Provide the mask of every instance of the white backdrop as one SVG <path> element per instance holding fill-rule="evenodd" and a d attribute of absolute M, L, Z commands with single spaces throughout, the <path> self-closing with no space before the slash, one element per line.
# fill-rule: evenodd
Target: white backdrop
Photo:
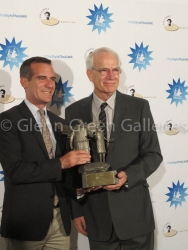
<path fill-rule="evenodd" d="M 93 87 L 87 78 L 85 72 L 85 58 L 93 49 L 104 46 L 112 48 L 119 53 L 122 61 L 122 71 L 119 90 L 124 93 L 131 94 L 131 89 L 135 89 L 135 96 L 146 99 L 149 101 L 156 125 L 164 160 L 159 169 L 149 179 L 151 197 L 156 221 L 155 240 L 155 250 L 188 250 L 188 244 L 188 152 L 188 103 L 187 99 L 188 91 L 188 52 L 187 48 L 188 40 L 188 0 L 135 1 L 131 0 L 89 0 L 85 1 L 67 0 L 43 0 L 37 1 L 8 0 L 1 1 L 0 18 L 0 105 L 0 113 L 20 103 L 24 98 L 25 94 L 19 82 L 19 67 L 22 61 L 29 57 L 36 56 L 44 56 L 52 60 L 57 76 L 57 85 L 65 91 L 63 98 L 54 96 L 50 109 L 57 114 L 63 117 L 65 108 L 73 102 L 91 94 Z M 77 234 L 73 225 L 71 237 L 71 249 L 89 250 L 87 238 Z M 0 167 L 0 206 L 2 206 L 4 189 L 3 172 Z M 4 244 L 1 238 L 0 249 L 4 250 Z"/>

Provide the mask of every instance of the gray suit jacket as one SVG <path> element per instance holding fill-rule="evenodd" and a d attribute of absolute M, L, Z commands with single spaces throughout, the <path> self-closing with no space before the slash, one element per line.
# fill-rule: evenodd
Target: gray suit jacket
<path fill-rule="evenodd" d="M 110 164 L 112 170 L 125 171 L 128 176 L 128 188 L 124 187 L 117 191 L 106 191 L 102 189 L 94 192 L 90 192 L 81 204 L 72 201 L 72 212 L 73 218 L 84 216 L 85 218 L 89 240 L 105 241 L 109 239 L 111 234 L 112 226 L 113 225 L 118 236 L 121 240 L 125 240 L 141 236 L 154 230 L 154 221 L 152 207 L 148 187 L 147 178 L 157 169 L 161 162 L 162 158 L 159 144 L 148 102 L 142 99 L 128 96 L 117 91 L 114 120 L 114 129 L 111 133 L 112 142 L 108 145 L 106 162 Z M 88 123 L 92 121 L 92 95 L 69 106 L 66 110 L 66 119 L 70 122 L 74 119 L 80 119 Z M 92 161 L 99 161 L 96 149 L 96 142 L 91 140 L 91 147 Z"/>
<path fill-rule="evenodd" d="M 59 157 L 66 153 L 66 136 L 55 130 L 55 123 L 59 122 L 65 124 L 65 121 L 49 111 L 48 114 L 50 119 L 56 140 L 56 146 L 55 159 L 50 160 L 40 131 L 36 126 L 36 121 L 28 108 L 24 102 L 0 114 L 0 123 L 6 125 L 0 127 L 0 159 L 5 177 L 5 190 L 2 217 L 1 231 L 2 237 L 11 238 L 19 240 L 27 240 L 31 241 L 42 240 L 46 235 L 52 219 L 54 202 L 54 187 L 56 188 L 59 198 L 61 213 L 67 235 L 69 235 L 71 226 L 68 200 L 67 196 L 68 192 L 66 183 L 67 171 L 62 171 Z"/>

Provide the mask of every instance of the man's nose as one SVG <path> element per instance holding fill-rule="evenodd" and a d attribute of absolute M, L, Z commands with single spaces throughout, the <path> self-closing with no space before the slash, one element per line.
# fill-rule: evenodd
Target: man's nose
<path fill-rule="evenodd" d="M 111 79 L 114 79 L 115 78 L 115 74 L 114 74 L 113 70 L 109 70 L 107 74 L 107 77 Z"/>
<path fill-rule="evenodd" d="M 52 87 L 56 84 L 55 83 L 52 79 L 46 79 L 45 85 L 46 84 L 48 86 Z"/>

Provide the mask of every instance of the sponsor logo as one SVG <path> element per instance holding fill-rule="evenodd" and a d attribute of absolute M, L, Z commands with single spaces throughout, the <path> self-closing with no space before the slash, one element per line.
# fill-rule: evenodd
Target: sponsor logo
<path fill-rule="evenodd" d="M 43 56 L 52 60 L 53 60 L 56 59 L 54 60 L 59 59 L 73 59 L 73 56 L 71 55 L 60 55 L 62 54 L 56 55 L 50 55 L 48 54 Z"/>
<path fill-rule="evenodd" d="M 167 135 L 171 135 L 169 136 L 176 135 L 179 131 L 178 126 L 177 128 L 175 123 L 174 125 L 172 121 L 173 120 L 169 120 L 165 123 L 164 128 L 164 133 Z"/>
<path fill-rule="evenodd" d="M 112 13 L 108 13 L 108 7 L 104 9 L 102 3 L 99 8 L 95 5 L 94 6 L 94 10 L 89 9 L 91 15 L 87 16 L 86 17 L 90 19 L 90 23 L 89 21 L 88 25 L 92 25 L 93 27 L 92 31 L 96 30 L 97 28 L 99 35 L 103 29 L 105 33 L 107 28 L 111 28 L 110 23 L 115 21 L 109 18 L 114 14 Z"/>
<path fill-rule="evenodd" d="M 27 15 L 19 14 L 17 14 L 11 13 L 12 14 L 8 13 L 10 14 L 6 13 L 0 13 L 0 17 L 11 18 L 27 18 Z"/>
<path fill-rule="evenodd" d="M 4 181 L 4 171 L 3 171 L 0 163 L 0 181 Z M 1 210 L 1 206 L 0 208 Z"/>
<path fill-rule="evenodd" d="M 27 48 L 25 47 L 21 47 L 22 40 L 21 42 L 16 43 L 15 38 L 12 39 L 12 42 L 9 42 L 8 39 L 5 38 L 6 44 L 0 44 L 0 45 L 2 49 L 0 52 L 1 58 L 0 56 L 0 61 L 4 61 L 3 67 L 7 66 L 5 65 L 9 65 L 9 66 L 12 71 L 13 66 L 19 67 L 19 63 L 22 63 L 24 57 L 27 57 L 27 55 L 23 53 Z"/>
<path fill-rule="evenodd" d="M 168 95 L 167 99 L 171 99 L 171 103 L 170 103 L 171 105 L 174 101 L 176 105 L 176 108 L 180 102 L 181 105 L 183 102 L 183 101 L 187 100 L 186 97 L 187 94 L 188 96 L 188 92 L 186 92 L 186 91 L 188 87 L 183 86 L 185 85 L 185 81 L 181 82 L 179 77 L 177 83 L 173 78 L 173 84 L 168 84 L 170 88 L 170 89 L 165 91 L 169 93 L 169 97 Z"/>
<path fill-rule="evenodd" d="M 4 171 L 0 171 L 0 181 L 4 181 Z"/>
<path fill-rule="evenodd" d="M 182 206 L 182 202 L 185 202 L 186 201 L 185 198 L 188 194 L 186 192 L 187 188 L 184 188 L 184 183 L 180 184 L 179 180 L 178 179 L 177 185 L 172 182 L 172 187 L 173 188 L 169 187 L 168 188 L 170 192 L 164 195 L 167 195 L 169 197 L 167 201 L 165 202 L 170 202 L 170 207 L 174 205 L 176 209 L 178 205 Z"/>
<path fill-rule="evenodd" d="M 143 41 L 139 47 L 135 42 L 135 48 L 130 48 L 132 52 L 132 53 L 127 55 L 132 58 L 131 61 L 128 63 L 133 63 L 134 65 L 133 69 L 136 69 L 134 68 L 138 67 L 139 71 L 140 72 L 142 68 L 146 69 L 146 66 L 150 66 L 150 60 L 153 60 L 153 58 L 149 56 L 152 52 L 153 51 L 148 51 L 149 44 L 145 47 L 144 48 Z"/>
<path fill-rule="evenodd" d="M 153 22 L 145 21 L 137 21 L 129 20 L 128 23 L 130 24 L 143 25 L 153 25 Z"/>
<path fill-rule="evenodd" d="M 6 93 L 8 92 L 6 91 L 4 86 L 0 86 L 0 103 L 5 104 L 13 102 L 15 99 L 14 97 Z"/>
<path fill-rule="evenodd" d="M 40 13 L 39 17 L 42 24 L 49 26 L 53 26 L 59 24 L 59 23 L 70 24 L 75 24 L 75 21 L 59 21 L 58 18 L 56 18 L 49 8 L 44 8 Z"/>
<path fill-rule="evenodd" d="M 188 29 L 188 27 L 180 27 L 175 23 L 174 18 L 171 17 L 171 15 L 167 16 L 166 16 L 163 21 L 163 26 L 165 30 L 169 31 L 173 32 L 171 31 L 176 31 L 180 29 Z"/>
<path fill-rule="evenodd" d="M 88 55 L 94 51 L 94 48 L 91 48 L 87 50 L 84 55 L 84 58 L 87 58 Z"/>
<path fill-rule="evenodd" d="M 177 164 L 188 163 L 188 160 L 178 160 L 176 161 L 169 161 L 165 163 L 167 164 Z"/>
<path fill-rule="evenodd" d="M 171 224 L 171 222 L 168 222 L 168 224 L 167 222 L 163 228 L 163 235 L 166 237 L 172 237 L 176 235 L 177 235 L 177 233 L 187 232 L 188 230 L 181 230 L 179 231 L 174 228 L 173 227 Z"/>
<path fill-rule="evenodd" d="M 73 87 L 69 87 L 67 86 L 68 84 L 68 79 L 67 81 L 63 83 L 61 77 L 60 77 L 58 82 L 56 82 L 56 87 L 54 93 L 52 97 L 52 101 L 50 106 L 53 106 L 55 104 L 57 107 L 58 110 L 61 106 L 65 106 L 67 105 L 65 104 L 70 102 L 70 97 L 74 95 L 70 93 L 70 92 L 72 88 Z"/>
<path fill-rule="evenodd" d="M 133 96 L 134 97 L 143 98 L 143 96 L 137 93 L 135 88 L 134 85 L 132 85 L 128 87 L 127 92 L 126 90 L 127 95 Z"/>
<path fill-rule="evenodd" d="M 165 30 L 170 31 L 177 31 L 179 29 L 178 25 L 176 25 L 173 21 L 171 16 L 166 16 L 163 22 L 164 28 Z"/>

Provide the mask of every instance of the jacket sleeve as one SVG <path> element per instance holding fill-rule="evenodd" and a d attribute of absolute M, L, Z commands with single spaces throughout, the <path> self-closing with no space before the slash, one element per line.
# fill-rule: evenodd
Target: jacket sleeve
<path fill-rule="evenodd" d="M 162 157 L 159 143 L 153 118 L 150 109 L 148 101 L 145 101 L 143 105 L 140 120 L 139 142 L 138 149 L 138 155 L 124 170 L 126 173 L 128 177 L 128 187 L 129 189 L 134 187 L 135 186 L 140 184 L 146 182 L 146 180 L 159 166 L 162 161 Z"/>
<path fill-rule="evenodd" d="M 62 177 L 62 173 L 60 161 L 59 159 L 47 159 L 36 139 L 33 135 L 31 131 L 22 132 L 18 125 L 19 120 L 18 122 L 11 113 L 7 112 L 0 113 L 0 161 L 5 174 L 5 178 L 8 178 L 11 183 L 16 184 L 28 183 L 43 182 L 47 182 L 60 181 Z"/>

